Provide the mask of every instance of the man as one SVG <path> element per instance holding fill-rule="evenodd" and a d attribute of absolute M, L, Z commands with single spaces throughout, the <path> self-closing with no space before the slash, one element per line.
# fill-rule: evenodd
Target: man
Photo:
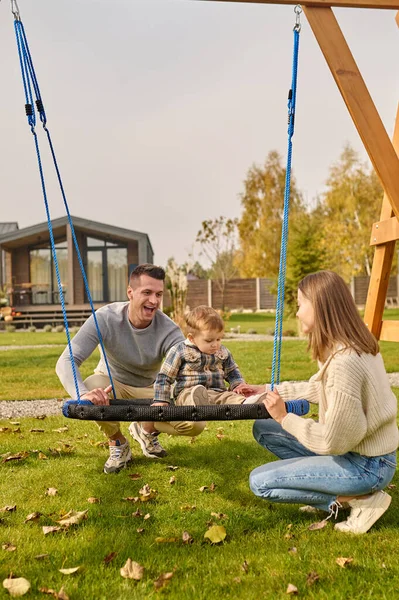
<path fill-rule="evenodd" d="M 143 264 L 135 268 L 131 273 L 127 290 L 128 302 L 114 302 L 97 310 L 96 315 L 113 381 L 117 398 L 122 399 L 153 398 L 153 384 L 161 366 L 162 360 L 170 348 L 185 338 L 176 324 L 159 309 L 164 289 L 165 272 L 162 268 L 149 264 Z M 95 350 L 99 342 L 93 315 L 91 315 L 72 340 L 72 352 L 75 365 L 80 398 L 89 400 L 96 405 L 109 405 L 109 395 L 112 390 L 103 355 L 94 373 L 84 381 L 79 372 L 79 367 Z M 144 455 L 150 458 L 159 458 L 167 455 L 158 440 L 158 435 L 162 432 L 174 435 L 196 436 L 205 428 L 205 422 L 189 422 L 158 423 L 146 422 L 144 423 L 132 423 L 129 427 L 130 434 L 139 443 Z M 96 423 L 108 438 L 110 455 L 104 466 L 104 473 L 114 473 L 125 467 L 132 457 L 129 443 L 122 433 L 118 422 L 101 422 Z M 68 346 L 59 358 L 56 367 L 56 372 L 63 386 L 71 397 L 77 396 Z"/>

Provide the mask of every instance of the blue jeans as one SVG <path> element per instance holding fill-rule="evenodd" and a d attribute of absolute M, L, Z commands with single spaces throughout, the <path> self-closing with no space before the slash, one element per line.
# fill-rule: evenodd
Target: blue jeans
<path fill-rule="evenodd" d="M 255 495 L 279 503 L 298 503 L 311 505 L 326 511 L 331 510 L 338 496 L 354 496 L 370 494 L 387 486 L 393 478 L 396 468 L 396 452 L 376 457 L 367 457 L 352 452 L 335 456 L 315 454 L 300 444 L 296 438 L 284 430 L 274 419 L 256 420 L 253 429 L 254 436 L 258 443 L 282 460 L 268 463 L 253 470 L 250 475 L 250 487 Z"/>

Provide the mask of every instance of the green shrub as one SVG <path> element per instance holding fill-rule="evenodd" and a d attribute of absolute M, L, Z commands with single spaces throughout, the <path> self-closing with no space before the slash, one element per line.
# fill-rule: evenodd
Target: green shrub
<path fill-rule="evenodd" d="M 48 324 L 44 326 L 43 329 L 44 332 L 51 332 L 53 328 L 52 327 L 52 326 Z"/>
<path fill-rule="evenodd" d="M 12 333 L 16 331 L 16 327 L 17 326 L 8 324 L 5 326 L 5 330 L 9 333 Z"/>
<path fill-rule="evenodd" d="M 28 331 L 32 333 L 36 332 L 36 327 L 32 325 L 28 327 Z"/>
<path fill-rule="evenodd" d="M 256 335 L 258 332 L 254 329 L 248 329 L 247 332 L 247 334 Z"/>
<path fill-rule="evenodd" d="M 282 332 L 282 335 L 286 337 L 295 337 L 297 336 L 297 332 L 296 331 L 291 329 L 287 329 Z"/>
<path fill-rule="evenodd" d="M 64 330 L 64 326 L 62 325 L 58 325 L 51 329 L 52 332 L 55 333 L 62 333 Z"/>

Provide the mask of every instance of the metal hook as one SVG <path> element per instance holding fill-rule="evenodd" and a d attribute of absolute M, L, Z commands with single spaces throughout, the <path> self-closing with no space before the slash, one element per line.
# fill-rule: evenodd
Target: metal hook
<path fill-rule="evenodd" d="M 294 11 L 296 16 L 295 26 L 294 27 L 294 31 L 300 32 L 301 29 L 300 16 L 302 12 L 302 9 L 300 5 L 299 4 L 294 7 Z"/>
<path fill-rule="evenodd" d="M 17 2 L 17 0 L 11 0 L 11 11 L 14 16 L 15 20 L 20 20 L 20 16 L 19 9 Z"/>

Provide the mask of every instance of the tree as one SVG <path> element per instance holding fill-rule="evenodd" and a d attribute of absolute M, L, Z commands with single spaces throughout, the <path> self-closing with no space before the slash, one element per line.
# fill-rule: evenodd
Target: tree
<path fill-rule="evenodd" d="M 186 309 L 186 304 L 188 288 L 187 275 L 190 266 L 187 263 L 179 266 L 173 258 L 169 258 L 167 263 L 166 272 L 166 286 L 170 293 L 172 309 L 171 316 L 176 324 L 184 331 L 185 329 L 185 321 L 184 316 Z"/>
<path fill-rule="evenodd" d="M 281 157 L 277 151 L 270 151 L 263 167 L 254 165 L 249 169 L 244 184 L 245 191 L 241 196 L 241 203 L 243 207 L 243 212 L 238 224 L 240 246 L 238 260 L 239 269 L 241 277 L 272 277 L 277 275 L 279 269 L 280 251 L 286 170 L 281 164 Z M 290 210 L 290 224 L 300 214 L 304 211 L 301 195 L 297 189 L 294 177 L 291 175 Z"/>
<path fill-rule="evenodd" d="M 215 282 L 219 289 L 222 299 L 222 308 L 224 311 L 224 303 L 225 289 L 228 282 L 238 274 L 238 270 L 235 262 L 237 238 L 237 219 L 232 219 L 221 216 L 217 218 L 203 221 L 201 229 L 197 232 L 196 242 L 200 244 L 202 252 L 210 262 L 209 276 L 216 281 Z"/>
<path fill-rule="evenodd" d="M 346 145 L 337 163 L 331 167 L 327 184 L 328 188 L 321 201 L 320 209 L 323 215 L 321 231 L 321 245 L 325 253 L 327 267 L 338 271 L 348 282 L 353 275 L 363 274 L 370 275 L 372 260 L 374 251 L 369 244 L 372 223 L 378 219 L 383 191 L 378 179 L 373 170 L 360 162 L 358 154 L 348 145 Z"/>

